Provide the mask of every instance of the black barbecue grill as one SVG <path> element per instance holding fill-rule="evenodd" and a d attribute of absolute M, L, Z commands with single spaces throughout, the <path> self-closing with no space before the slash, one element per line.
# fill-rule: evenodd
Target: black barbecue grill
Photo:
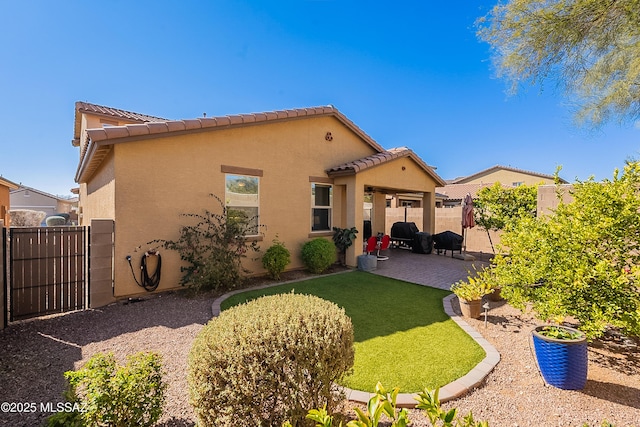
<path fill-rule="evenodd" d="M 453 258 L 453 251 L 458 251 L 462 252 L 463 237 L 462 236 L 451 231 L 445 231 L 432 236 L 435 248 L 438 255 L 443 249 L 446 256 L 446 250 L 450 250 Z"/>
<path fill-rule="evenodd" d="M 415 236 L 419 232 L 418 228 L 414 222 L 397 222 L 392 225 L 391 230 L 390 236 L 391 240 L 395 247 L 412 248 Z"/>

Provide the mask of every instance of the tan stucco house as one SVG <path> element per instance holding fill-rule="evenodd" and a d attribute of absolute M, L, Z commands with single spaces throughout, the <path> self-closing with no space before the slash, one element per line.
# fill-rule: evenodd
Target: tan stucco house
<path fill-rule="evenodd" d="M 459 206 L 466 194 L 470 194 L 475 198 L 477 194 L 482 188 L 491 186 L 498 182 L 505 188 L 509 188 L 516 187 L 520 185 L 550 185 L 554 184 L 555 180 L 554 176 L 547 174 L 500 165 L 496 165 L 464 177 L 459 177 L 451 180 L 447 180 L 446 186 L 437 188 L 437 192 L 443 195 L 442 204 L 438 204 L 439 207 L 448 207 Z M 563 184 L 568 182 L 559 177 L 559 182 Z"/>
<path fill-rule="evenodd" d="M 218 208 L 209 194 L 216 194 L 229 206 L 257 214 L 261 232 L 253 238 L 260 241 L 261 250 L 266 250 L 277 236 L 292 252 L 291 269 L 303 267 L 299 255 L 301 244 L 315 237 L 332 238 L 332 227 L 356 227 L 360 232 L 357 240 L 347 253 L 346 262 L 354 267 L 363 248 L 362 235 L 365 194 L 372 194 L 372 232 L 377 233 L 385 230 L 386 193 L 419 193 L 425 212 L 422 229 L 433 232 L 435 225 L 435 188 L 446 183 L 424 161 L 408 148 L 385 149 L 333 106 L 181 120 L 169 120 L 78 101 L 76 108 L 74 143 L 81 151 L 75 180 L 80 184 L 80 224 L 88 224 L 92 219 L 109 218 L 115 220 L 114 291 L 116 298 L 143 293 L 133 279 L 126 258 L 130 254 L 138 264 L 141 255 L 135 248 L 146 249 L 153 239 L 175 239 L 186 219 L 180 215 Z M 178 287 L 180 261 L 177 254 L 165 252 L 162 256 L 162 280 L 158 289 L 164 290 Z M 263 272 L 259 260 L 247 260 L 247 266 L 255 275 Z M 244 185 L 252 190 L 239 197 L 233 185 Z"/>
<path fill-rule="evenodd" d="M 544 184 L 542 185 L 554 184 L 554 176 L 552 175 L 505 166 L 497 165 L 464 177 L 460 177 L 446 182 L 449 184 L 491 184 L 498 182 L 504 185 L 511 186 Z M 561 183 L 567 183 L 564 179 L 560 178 Z"/>
<path fill-rule="evenodd" d="M 11 204 L 10 192 L 15 189 L 19 188 L 19 185 L 0 176 L 0 221 L 3 221 L 4 226 L 9 226 L 9 212 Z"/>
<path fill-rule="evenodd" d="M 27 210 L 42 211 L 48 216 L 61 213 L 69 214 L 72 222 L 77 222 L 77 197 L 70 197 L 68 198 L 56 196 L 34 188 L 21 185 L 17 188 L 12 190 L 10 194 L 12 210 Z"/>

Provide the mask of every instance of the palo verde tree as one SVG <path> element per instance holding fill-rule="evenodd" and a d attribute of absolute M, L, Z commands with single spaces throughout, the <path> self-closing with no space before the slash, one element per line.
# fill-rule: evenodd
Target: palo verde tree
<path fill-rule="evenodd" d="M 496 255 L 491 268 L 480 273 L 490 276 L 485 278 L 502 287 L 502 294 L 512 305 L 524 309 L 528 303 L 533 303 L 533 308 L 542 319 L 558 321 L 569 315 L 580 322 L 579 328 L 592 338 L 600 336 L 608 327 L 615 327 L 630 335 L 640 336 L 640 162 L 628 162 L 621 173 L 615 172 L 612 180 L 576 182 L 572 187 L 573 202 L 560 204 L 552 214 L 535 218 L 526 216 L 511 224 L 502 235 L 502 243 L 510 249 L 508 255 Z"/>
<path fill-rule="evenodd" d="M 597 126 L 615 116 L 621 121 L 627 119 L 634 120 L 640 117 L 640 0 L 510 0 L 498 3 L 489 13 L 478 21 L 480 39 L 490 44 L 499 77 L 505 77 L 511 84 L 511 89 L 515 92 L 522 83 L 538 84 L 546 80 L 557 81 L 559 85 L 577 104 L 577 120 Z"/>
<path fill-rule="evenodd" d="M 487 231 L 488 237 L 495 254 L 495 250 L 491 240 L 490 231 L 498 231 L 502 230 L 512 221 L 520 218 L 524 216 L 535 216 L 537 205 L 537 186 L 523 185 L 515 187 L 503 187 L 498 181 L 494 185 L 480 189 L 474 202 L 474 220 L 479 227 Z"/>

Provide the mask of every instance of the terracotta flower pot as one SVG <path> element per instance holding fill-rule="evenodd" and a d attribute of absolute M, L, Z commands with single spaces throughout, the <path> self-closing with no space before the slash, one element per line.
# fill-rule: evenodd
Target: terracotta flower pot
<path fill-rule="evenodd" d="M 482 299 L 475 300 L 471 301 L 467 301 L 459 298 L 459 301 L 462 314 L 465 317 L 476 318 L 480 318 L 482 310 Z"/>
<path fill-rule="evenodd" d="M 496 302 L 504 300 L 501 295 L 501 288 L 494 288 L 493 292 L 488 295 L 489 299 L 492 301 Z"/>

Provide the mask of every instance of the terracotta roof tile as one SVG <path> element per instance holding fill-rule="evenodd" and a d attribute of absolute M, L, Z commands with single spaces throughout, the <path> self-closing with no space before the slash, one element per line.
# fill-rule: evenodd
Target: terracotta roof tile
<path fill-rule="evenodd" d="M 147 125 L 150 134 L 158 134 L 162 133 L 170 131 L 169 130 L 168 122 L 155 122 L 153 123 L 148 123 Z"/>
<path fill-rule="evenodd" d="M 208 128 L 215 127 L 218 125 L 216 119 L 214 118 L 203 118 L 199 119 L 201 123 L 201 127 L 204 128 Z"/>
<path fill-rule="evenodd" d="M 241 117 L 242 117 L 243 123 L 252 123 L 257 121 L 257 116 L 254 114 L 242 114 Z"/>
<path fill-rule="evenodd" d="M 177 132 L 186 130 L 186 127 L 184 122 L 180 121 L 170 121 L 165 123 L 167 128 L 167 132 Z"/>
<path fill-rule="evenodd" d="M 424 170 L 434 178 L 437 184 L 444 185 L 445 181 L 429 166 L 418 156 L 411 150 L 406 147 L 399 147 L 384 151 L 359 159 L 336 166 L 325 172 L 330 176 L 353 175 L 365 170 L 402 157 L 410 157 Z"/>
<path fill-rule="evenodd" d="M 150 129 L 148 125 L 149 124 L 132 124 L 134 125 L 129 125 L 128 124 L 127 129 L 129 133 L 129 136 L 136 136 L 147 135 L 150 133 Z"/>
<path fill-rule="evenodd" d="M 109 145 L 109 140 L 113 140 L 139 136 L 168 134 L 174 132 L 193 131 L 234 126 L 242 126 L 248 124 L 321 115 L 333 116 L 371 146 L 376 151 L 384 153 L 385 149 L 333 106 L 326 106 L 235 115 L 231 115 L 216 117 L 179 120 L 172 121 L 111 108 L 84 103 L 76 103 L 77 112 L 84 110 L 122 116 L 140 120 L 141 123 L 86 130 L 86 137 L 90 143 L 100 142 L 105 145 Z M 76 176 L 77 181 L 87 173 L 91 174 L 99 159 L 85 159 L 86 156 L 98 156 L 96 148 L 89 149 L 89 144 L 85 144 L 85 150 L 81 153 L 81 159 Z M 372 163 L 368 166 L 364 164 L 358 167 L 365 168 L 377 163 Z M 380 162 L 386 160 L 380 158 Z"/>
<path fill-rule="evenodd" d="M 184 122 L 186 130 L 188 130 L 201 129 L 202 127 L 200 120 L 201 119 L 184 119 L 186 120 L 181 120 Z"/>
<path fill-rule="evenodd" d="M 88 112 L 101 115 L 114 117 L 129 120 L 142 122 L 163 121 L 167 121 L 168 119 L 133 112 L 99 105 L 80 101 L 76 103 L 76 110 L 82 112 Z"/>

